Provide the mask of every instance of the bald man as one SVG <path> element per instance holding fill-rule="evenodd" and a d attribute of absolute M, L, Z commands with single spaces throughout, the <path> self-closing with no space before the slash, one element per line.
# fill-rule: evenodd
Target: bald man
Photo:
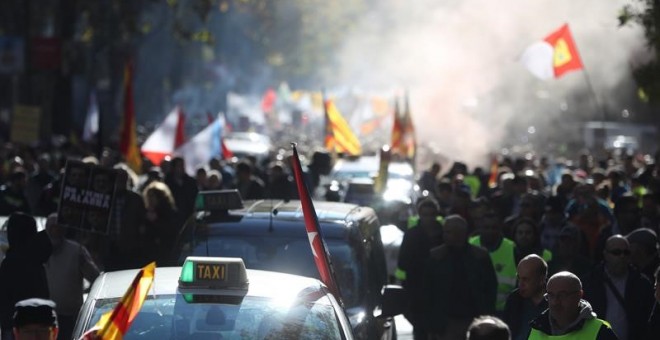
<path fill-rule="evenodd" d="M 425 268 L 424 283 L 424 293 L 427 297 L 426 302 L 426 318 L 425 327 L 429 334 L 429 339 L 451 339 L 464 338 L 468 327 L 474 318 L 483 315 L 494 313 L 495 302 L 497 291 L 497 279 L 488 252 L 483 248 L 468 244 L 468 226 L 466 221 L 458 215 L 450 215 L 445 220 L 443 231 L 444 244 L 430 250 L 430 258 Z"/>
<path fill-rule="evenodd" d="M 509 326 L 511 331 L 512 339 L 526 339 L 530 331 L 529 322 L 540 315 L 548 306 L 547 302 L 544 298 L 548 267 L 546 262 L 539 256 L 534 253 L 525 257 L 518 263 L 517 272 L 518 287 L 508 296 L 504 311 L 504 320 Z"/>
<path fill-rule="evenodd" d="M 650 281 L 631 265 L 629 244 L 626 238 L 621 235 L 613 235 L 607 239 L 603 253 L 603 262 L 595 268 L 585 280 L 585 299 L 591 303 L 595 312 L 609 322 L 620 339 L 641 339 L 653 306 L 653 289 Z"/>
<path fill-rule="evenodd" d="M 582 299 L 583 294 L 582 285 L 580 279 L 572 273 L 564 271 L 554 275 L 548 280 L 545 297 L 548 302 L 549 308 L 531 322 L 531 330 L 528 339 L 532 340 L 563 336 L 562 339 L 601 340 L 618 339 L 607 322 L 597 318 L 589 303 Z"/>

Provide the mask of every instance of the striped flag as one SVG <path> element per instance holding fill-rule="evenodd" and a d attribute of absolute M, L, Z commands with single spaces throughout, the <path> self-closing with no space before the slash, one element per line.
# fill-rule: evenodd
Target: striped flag
<path fill-rule="evenodd" d="M 394 114 L 392 131 L 391 140 L 391 150 L 392 154 L 397 154 L 401 155 L 403 152 L 403 146 L 404 124 L 400 115 L 398 97 L 394 104 Z"/>
<path fill-rule="evenodd" d="M 361 145 L 359 141 L 344 118 L 335 105 L 333 101 L 329 99 L 325 101 L 326 132 L 325 141 L 325 146 L 327 150 L 350 155 L 358 155 L 362 154 Z"/>
<path fill-rule="evenodd" d="M 404 109 L 403 124 L 404 132 L 403 139 L 404 151 L 403 153 L 408 159 L 413 160 L 415 159 L 416 151 L 416 138 L 414 126 L 412 120 L 408 97 L 408 95 L 406 92 L 405 99 Z"/>
<path fill-rule="evenodd" d="M 490 174 L 488 182 L 488 187 L 492 189 L 493 188 L 497 187 L 498 183 L 499 171 L 499 165 L 498 160 L 496 156 L 493 156 L 491 160 L 490 170 Z"/>
<path fill-rule="evenodd" d="M 332 264 L 327 245 L 325 244 L 313 203 L 303 177 L 302 168 L 295 143 L 292 143 L 293 152 L 292 163 L 295 180 L 302 207 L 306 230 L 316 265 L 320 275 L 321 280 L 328 288 L 338 301 L 341 301 L 341 296 Z"/>
<path fill-rule="evenodd" d="M 140 310 L 148 292 L 153 282 L 156 264 L 155 262 L 151 262 L 140 270 L 120 301 L 112 311 L 108 312 L 102 316 L 95 326 L 84 334 L 80 339 L 92 339 L 115 340 L 122 339 Z"/>
<path fill-rule="evenodd" d="M 184 131 L 185 123 L 185 114 L 181 108 L 177 106 L 169 113 L 165 119 L 152 133 L 142 145 L 141 150 L 145 157 L 149 159 L 154 165 L 158 166 L 165 157 L 172 154 L 173 151 L 184 143 L 185 139 Z"/>
<path fill-rule="evenodd" d="M 132 62 L 128 62 L 125 68 L 124 77 L 124 94 L 123 117 L 122 128 L 120 138 L 120 152 L 124 157 L 128 166 L 137 173 L 141 173 L 142 161 L 140 151 L 137 142 L 136 121 L 132 86 L 133 78 L 133 67 Z"/>

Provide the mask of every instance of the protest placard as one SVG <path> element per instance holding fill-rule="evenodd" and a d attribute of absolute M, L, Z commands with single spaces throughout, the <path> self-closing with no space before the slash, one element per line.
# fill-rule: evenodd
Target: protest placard
<path fill-rule="evenodd" d="M 97 233 L 108 234 L 110 218 L 116 192 L 117 170 L 104 168 L 96 165 L 73 161 L 67 161 L 60 197 L 58 212 L 58 223 L 73 228 Z"/>

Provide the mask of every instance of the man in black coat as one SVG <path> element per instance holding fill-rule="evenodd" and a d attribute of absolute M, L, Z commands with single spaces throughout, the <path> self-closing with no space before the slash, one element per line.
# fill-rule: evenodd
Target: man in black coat
<path fill-rule="evenodd" d="M 49 292 L 47 278 L 44 266 L 52 251 L 52 246 L 49 238 L 45 231 L 37 232 L 36 222 L 32 216 L 22 213 L 12 213 L 9 218 L 7 224 L 7 235 L 9 247 L 5 258 L 0 266 L 0 323 L 2 330 L 2 339 L 11 339 L 12 327 L 12 319 L 15 304 L 19 301 L 33 297 L 49 299 Z"/>
<path fill-rule="evenodd" d="M 604 260 L 602 264 L 596 267 L 585 283 L 585 299 L 590 302 L 594 310 L 599 316 L 608 321 L 620 339 L 641 339 L 654 302 L 652 286 L 648 279 L 644 276 L 630 264 L 630 248 L 627 239 L 620 235 L 613 235 L 607 241 L 603 252 Z"/>
<path fill-rule="evenodd" d="M 458 215 L 451 215 L 446 218 L 443 228 L 444 244 L 431 249 L 424 273 L 425 319 L 424 327 L 428 334 L 427 339 L 455 339 L 464 337 L 470 324 L 475 317 L 495 313 L 495 303 L 497 292 L 497 278 L 488 252 L 483 248 L 467 243 L 468 229 L 467 221 Z"/>
<path fill-rule="evenodd" d="M 547 264 L 542 258 L 535 254 L 531 254 L 523 258 L 518 264 L 517 269 L 518 288 L 513 291 L 508 297 L 506 303 L 504 311 L 504 321 L 508 324 L 511 331 L 512 339 L 526 339 L 530 331 L 529 322 L 540 315 L 544 311 L 549 307 L 544 297 L 548 268 Z"/>

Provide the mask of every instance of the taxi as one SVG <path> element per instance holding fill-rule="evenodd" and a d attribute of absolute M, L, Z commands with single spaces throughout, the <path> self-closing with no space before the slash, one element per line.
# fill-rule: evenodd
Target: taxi
<path fill-rule="evenodd" d="M 178 253 L 179 263 L 188 256 L 209 256 L 238 257 L 244 260 L 248 268 L 273 271 L 316 278 L 320 276 L 315 264 L 306 229 L 300 201 L 264 200 L 242 200 L 236 190 L 200 192 L 196 206 L 198 213 L 182 230 L 181 237 L 174 251 Z M 356 339 L 396 339 L 396 327 L 393 316 L 400 314 L 405 304 L 400 298 L 402 293 L 400 287 L 388 285 L 388 276 L 385 253 L 380 232 L 380 222 L 373 209 L 345 203 L 314 201 L 320 228 L 332 262 L 343 305 Z M 390 312 L 384 312 L 388 305 Z"/>
<path fill-rule="evenodd" d="M 296 339 L 353 339 L 349 322 L 340 305 L 325 285 L 315 279 L 280 273 L 247 269 L 241 258 L 204 257 L 188 257 L 182 267 L 170 267 L 156 268 L 153 283 L 142 307 L 123 338 L 127 340 L 134 339 Z M 132 282 L 139 269 L 104 273 L 95 281 L 78 317 L 73 335 L 76 340 L 97 323 L 101 316 L 114 308 Z"/>

